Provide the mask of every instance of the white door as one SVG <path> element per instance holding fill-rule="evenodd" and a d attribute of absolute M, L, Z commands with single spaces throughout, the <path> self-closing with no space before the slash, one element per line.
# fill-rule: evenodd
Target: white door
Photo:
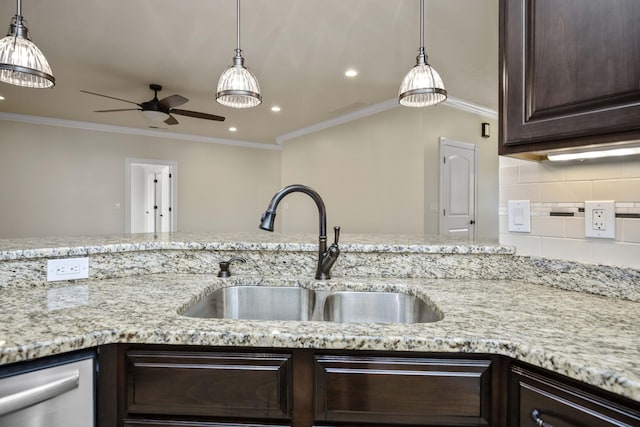
<path fill-rule="evenodd" d="M 176 189 L 176 178 L 177 162 L 139 159 L 126 159 L 126 190 L 127 210 L 128 214 L 125 222 L 126 232 L 137 233 L 158 233 L 175 231 L 177 222 L 175 213 Z"/>
<path fill-rule="evenodd" d="M 475 144 L 440 137 L 440 213 L 439 234 L 464 239 L 475 239 L 476 231 L 477 168 L 477 148 Z"/>

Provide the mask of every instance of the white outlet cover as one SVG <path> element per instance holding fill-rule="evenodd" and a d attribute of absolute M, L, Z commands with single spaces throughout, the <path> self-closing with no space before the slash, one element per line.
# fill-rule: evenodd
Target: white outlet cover
<path fill-rule="evenodd" d="M 79 258 L 52 259 L 47 260 L 47 281 L 53 281 L 70 280 L 88 278 L 88 257 L 83 257 Z"/>
<path fill-rule="evenodd" d="M 585 237 L 598 238 L 615 239 L 615 201 L 585 201 Z M 602 211 L 603 218 L 596 217 L 598 211 Z"/>
<path fill-rule="evenodd" d="M 530 209 L 530 200 L 508 200 L 508 231 L 513 232 L 531 232 Z"/>

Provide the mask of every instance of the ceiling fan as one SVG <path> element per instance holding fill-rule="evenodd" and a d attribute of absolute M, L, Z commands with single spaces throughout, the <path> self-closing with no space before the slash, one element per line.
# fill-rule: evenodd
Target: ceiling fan
<path fill-rule="evenodd" d="M 154 93 L 154 98 L 148 101 L 139 103 L 89 91 L 81 90 L 81 92 L 117 100 L 137 105 L 139 108 L 101 110 L 94 111 L 97 112 L 141 111 L 149 119 L 155 122 L 163 122 L 169 125 L 175 125 L 179 123 L 173 115 L 181 115 L 195 118 L 218 121 L 224 121 L 226 117 L 204 113 L 174 108 L 188 102 L 188 99 L 180 95 L 172 95 L 159 100 L 157 96 L 158 92 L 162 90 L 162 86 L 157 84 L 150 84 L 150 88 Z"/>

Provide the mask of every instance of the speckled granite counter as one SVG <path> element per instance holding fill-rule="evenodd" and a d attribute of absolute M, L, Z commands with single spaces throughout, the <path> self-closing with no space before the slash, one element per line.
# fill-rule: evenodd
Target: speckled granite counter
<path fill-rule="evenodd" d="M 163 233 L 156 236 L 152 234 L 138 234 L 94 236 L 6 239 L 0 239 L 0 261 L 22 259 L 89 255 L 160 250 L 208 250 L 231 251 L 263 250 L 272 251 L 301 251 L 310 252 L 317 251 L 318 236 L 310 234 L 285 234 L 261 232 L 257 233 Z M 340 244 L 341 250 L 348 252 L 432 253 L 433 254 L 515 254 L 515 248 L 493 242 L 474 242 L 455 240 L 433 235 L 366 235 L 342 234 Z"/>
<path fill-rule="evenodd" d="M 258 283 L 284 280 L 289 285 L 313 276 L 317 255 L 317 236 L 261 233 L 204 235 L 179 233 L 158 236 L 143 235 L 53 239 L 0 240 L 0 309 L 4 318 L 0 325 L 0 365 L 103 344 L 121 342 L 208 345 L 488 353 L 501 354 L 539 366 L 640 401 L 640 270 L 514 256 L 513 248 L 489 243 L 454 242 L 431 236 L 370 236 L 344 235 L 341 244 L 342 253 L 333 270 L 333 281 L 303 280 L 302 286 L 346 287 L 353 286 L 374 290 L 397 289 L 430 299 L 444 312 L 444 319 L 436 323 L 405 325 L 339 324 L 324 322 L 287 322 L 241 321 L 187 318 L 176 314 L 183 306 L 208 290 L 243 280 Z M 53 257 L 89 256 L 90 280 L 46 283 L 46 260 Z M 234 264 L 232 279 L 215 278 L 219 262 L 239 253 L 248 260 L 245 264 Z"/>
<path fill-rule="evenodd" d="M 239 274 L 274 276 L 305 277 L 314 274 L 317 255 L 317 236 L 309 234 L 258 233 L 176 233 L 160 235 L 156 238 L 148 234 L 31 239 L 0 239 L 0 288 L 46 286 L 46 262 L 48 258 L 86 256 L 90 258 L 90 277 L 95 280 L 146 274 L 175 273 L 211 274 L 217 271 L 219 262 L 239 253 L 249 261 L 245 264 L 236 265 L 232 268 Z M 505 280 L 515 280 L 640 302 L 640 270 L 531 257 L 514 256 L 514 248 L 490 242 L 455 241 L 437 236 L 354 235 L 343 233 L 340 245 L 342 252 L 333 269 L 333 274 L 338 277 L 437 278 Z"/>
<path fill-rule="evenodd" d="M 349 288 L 402 291 L 428 299 L 445 314 L 440 322 L 420 324 L 339 324 L 327 322 L 299 322 L 251 321 L 189 318 L 179 315 L 178 311 L 191 301 L 214 288 L 235 284 L 282 284 L 282 279 L 235 277 L 223 280 L 211 275 L 160 274 L 147 276 L 62 284 L 26 289 L 12 288 L 4 290 L 0 304 L 4 319 L 0 326 L 0 363 L 9 363 L 103 344 L 120 342 L 263 347 L 490 353 L 504 355 L 551 370 L 636 400 L 640 401 L 640 320 L 638 303 L 510 281 L 416 279 L 343 280 L 320 281 L 288 279 L 283 284 L 321 288 Z"/>

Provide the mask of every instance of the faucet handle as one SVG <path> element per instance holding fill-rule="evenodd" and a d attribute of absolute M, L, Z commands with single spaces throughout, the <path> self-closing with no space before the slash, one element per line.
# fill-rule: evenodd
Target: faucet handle
<path fill-rule="evenodd" d="M 340 226 L 335 226 L 334 229 L 334 245 L 338 245 L 338 243 L 340 235 Z"/>

